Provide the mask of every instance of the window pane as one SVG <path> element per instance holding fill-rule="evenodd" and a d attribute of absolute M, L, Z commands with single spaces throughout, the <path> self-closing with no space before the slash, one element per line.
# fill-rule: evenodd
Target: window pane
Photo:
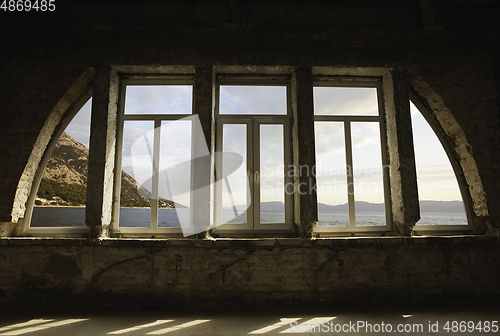
<path fill-rule="evenodd" d="M 192 114 L 192 85 L 155 85 L 151 86 L 143 85 L 129 85 L 126 87 L 125 110 L 124 114 Z"/>
<path fill-rule="evenodd" d="M 353 122 L 351 125 L 353 161 L 354 193 L 355 198 L 356 222 L 356 226 L 386 226 L 384 199 L 383 171 L 382 167 L 380 133 L 379 123 L 371 122 Z"/>
<path fill-rule="evenodd" d="M 222 183 L 222 223 L 247 223 L 247 209 L 250 205 L 250 201 L 247 196 L 248 195 L 247 184 L 247 124 L 224 124 L 222 132 L 223 141 L 222 145 L 223 153 L 222 176 L 224 176 Z M 232 164 L 232 160 L 228 159 L 229 153 L 235 153 L 243 156 L 243 163 L 235 171 Z"/>
<path fill-rule="evenodd" d="M 377 88 L 343 87 L 314 87 L 313 91 L 314 99 L 314 111 L 315 115 L 369 115 L 374 116 L 378 115 Z"/>
<path fill-rule="evenodd" d="M 287 115 L 286 92 L 286 86 L 225 86 L 220 86 L 220 114 L 232 114 L 275 115 Z"/>
<path fill-rule="evenodd" d="M 122 166 L 122 174 L 120 200 L 120 208 L 119 227 L 149 227 L 151 218 L 151 208 L 153 166 L 154 130 L 154 121 L 125 121 L 123 133 Z"/>
<path fill-rule="evenodd" d="M 88 161 L 88 153 L 90 129 L 91 98 L 75 116 L 57 142 L 45 169 L 37 194 L 30 224 L 31 227 L 85 226 L 85 208 Z"/>
<path fill-rule="evenodd" d="M 315 122 L 316 165 L 316 174 L 319 227 L 332 226 L 349 226 L 348 212 L 346 164 L 344 129 L 344 124 L 341 122 Z M 302 166 L 299 173 L 304 177 L 312 173 Z"/>
<path fill-rule="evenodd" d="M 445 151 L 435 133 L 422 115 L 412 103 L 411 110 L 415 157 L 416 163 L 418 188 L 421 218 L 416 225 L 467 225 L 467 220 L 463 203 L 457 180 Z"/>
<path fill-rule="evenodd" d="M 260 125 L 260 223 L 285 223 L 284 188 L 284 137 L 283 125 Z"/>
<path fill-rule="evenodd" d="M 191 204 L 191 169 L 192 147 L 191 143 L 192 135 L 192 122 L 189 120 L 177 120 L 173 121 L 162 121 L 161 125 L 160 146 L 159 183 L 159 204 L 158 227 L 180 227 L 181 222 L 185 226 L 189 225 L 190 216 L 189 211 Z"/>

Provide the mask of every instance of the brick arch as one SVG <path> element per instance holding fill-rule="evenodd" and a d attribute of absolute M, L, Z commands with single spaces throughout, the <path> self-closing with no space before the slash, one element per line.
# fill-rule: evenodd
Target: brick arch
<path fill-rule="evenodd" d="M 18 184 L 11 213 L 12 223 L 18 223 L 20 219 L 24 218 L 31 192 L 33 187 L 39 187 L 34 185 L 36 174 L 39 169 L 45 169 L 41 165 L 42 159 L 46 153 L 51 140 L 59 135 L 57 131 L 68 112 L 73 111 L 77 112 L 79 104 L 86 103 L 83 101 L 91 89 L 91 83 L 94 76 L 94 69 L 88 68 L 83 72 L 52 109 L 39 134 L 31 152 Z"/>
<path fill-rule="evenodd" d="M 472 147 L 469 142 L 462 127 L 457 121 L 441 97 L 419 74 L 411 73 L 408 77 L 410 84 L 421 103 L 423 102 L 425 107 L 435 120 L 440 129 L 447 139 L 452 148 L 452 155 L 457 162 L 460 169 L 463 174 L 463 181 L 458 181 L 465 183 L 467 188 L 468 200 L 464 199 L 465 204 L 470 203 L 472 210 L 476 216 L 481 217 L 488 216 L 489 214 L 487 203 L 487 198 L 479 171 L 473 154 Z"/>

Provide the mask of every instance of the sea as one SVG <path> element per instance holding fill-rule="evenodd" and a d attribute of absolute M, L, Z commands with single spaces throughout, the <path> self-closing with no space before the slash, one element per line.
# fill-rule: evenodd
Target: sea
<path fill-rule="evenodd" d="M 32 216 L 31 227 L 54 227 L 85 226 L 85 207 L 35 207 Z M 420 221 L 416 225 L 467 225 L 466 213 L 435 212 L 422 212 Z M 120 208 L 120 227 L 150 227 L 151 210 L 147 208 Z M 180 227 L 180 223 L 189 221 L 189 209 L 159 209 L 158 222 L 158 227 Z M 346 212 L 341 213 L 324 211 L 319 213 L 319 221 L 318 226 L 325 227 L 337 227 L 348 226 L 348 216 Z M 381 226 L 385 225 L 385 214 L 381 212 L 358 211 L 356 214 L 356 226 Z M 263 211 L 261 214 L 261 223 L 284 223 L 284 212 Z M 234 219 L 233 211 L 223 211 L 223 216 L 224 222 L 237 223 L 245 223 L 245 213 Z"/>

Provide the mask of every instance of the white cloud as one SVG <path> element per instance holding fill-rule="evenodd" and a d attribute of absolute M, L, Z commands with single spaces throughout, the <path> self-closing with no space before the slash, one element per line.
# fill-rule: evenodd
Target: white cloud
<path fill-rule="evenodd" d="M 91 97 L 84 105 L 74 117 L 73 119 L 67 127 L 65 132 L 77 141 L 85 146 L 89 149 L 90 125 L 91 109 L 92 101 Z"/>
<path fill-rule="evenodd" d="M 222 114 L 252 114 L 256 115 L 269 114 L 275 114 L 286 115 L 287 111 L 286 86 L 234 86 L 224 85 L 220 87 L 220 108 L 219 112 Z"/>
<path fill-rule="evenodd" d="M 376 88 L 342 87 L 314 87 L 314 109 L 316 115 L 378 115 L 377 93 Z"/>
<path fill-rule="evenodd" d="M 175 85 L 157 85 L 153 86 L 141 85 L 129 85 L 126 92 L 125 114 L 192 114 L 192 86 L 188 85 L 177 86 Z"/>

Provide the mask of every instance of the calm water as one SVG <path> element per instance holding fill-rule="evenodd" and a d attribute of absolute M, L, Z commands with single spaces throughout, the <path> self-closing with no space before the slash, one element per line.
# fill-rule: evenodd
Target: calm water
<path fill-rule="evenodd" d="M 31 227 L 38 227 L 81 226 L 85 226 L 85 208 L 55 207 L 35 207 L 33 213 Z M 150 209 L 128 208 L 122 208 L 120 211 L 120 227 L 149 227 L 151 214 Z M 467 224 L 465 213 L 449 213 L 425 212 L 421 214 L 422 219 L 417 223 L 421 225 L 463 225 Z M 189 222 L 189 209 L 160 209 L 158 219 L 159 227 L 180 227 L 180 222 Z M 384 213 L 378 212 L 366 212 L 358 211 L 356 214 L 356 225 L 361 226 L 374 226 L 385 225 L 385 217 Z M 319 217 L 319 226 L 348 226 L 348 218 L 347 213 L 329 212 L 320 212 Z M 268 211 L 261 213 L 261 222 L 266 223 L 284 223 L 284 213 Z M 223 211 L 223 217 L 225 222 L 242 223 L 246 221 L 246 215 L 245 213 L 234 219 L 233 211 Z"/>
<path fill-rule="evenodd" d="M 149 227 L 150 223 L 151 213 L 150 209 L 126 208 L 120 208 L 120 227 Z M 189 209 L 159 209 L 158 218 L 158 227 L 181 227 L 180 223 L 189 223 Z"/>
<path fill-rule="evenodd" d="M 85 226 L 85 207 L 78 208 L 70 207 L 34 207 L 32 216 L 31 227 L 49 227 L 72 226 Z"/>

